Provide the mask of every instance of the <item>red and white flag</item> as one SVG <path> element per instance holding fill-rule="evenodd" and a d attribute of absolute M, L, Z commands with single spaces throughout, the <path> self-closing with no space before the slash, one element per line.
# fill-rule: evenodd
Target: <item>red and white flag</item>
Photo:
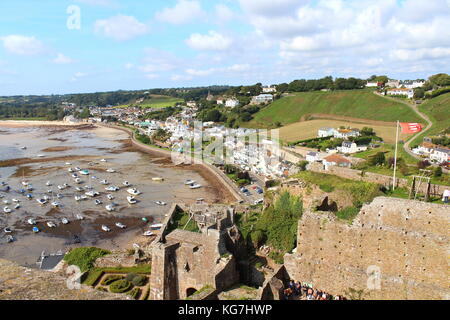
<path fill-rule="evenodd" d="M 422 131 L 423 128 L 421 124 L 419 123 L 400 123 L 400 125 L 402 129 L 402 133 L 407 134 L 417 133 Z"/>

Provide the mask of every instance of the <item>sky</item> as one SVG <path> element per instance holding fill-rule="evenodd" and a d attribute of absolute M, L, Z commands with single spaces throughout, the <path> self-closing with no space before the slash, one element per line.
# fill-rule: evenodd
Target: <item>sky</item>
<path fill-rule="evenodd" d="M 411 79 L 426 78 L 432 74 L 450 71 L 450 0 L 169 0 L 68 0 L 1 0 L 0 5 L 0 95 L 81 93 L 86 92 L 222 85 L 248 85 L 260 82 L 267 85 L 291 81 L 295 79 L 312 79 L 326 76 L 367 78 L 374 74 L 386 74 L 395 79 Z"/>

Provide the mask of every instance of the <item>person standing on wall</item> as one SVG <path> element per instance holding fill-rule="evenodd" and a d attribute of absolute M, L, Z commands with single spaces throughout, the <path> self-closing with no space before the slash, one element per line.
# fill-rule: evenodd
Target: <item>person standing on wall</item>
<path fill-rule="evenodd" d="M 450 191 L 449 189 L 445 189 L 447 190 L 444 190 L 442 201 L 446 204 L 448 204 L 450 197 Z"/>

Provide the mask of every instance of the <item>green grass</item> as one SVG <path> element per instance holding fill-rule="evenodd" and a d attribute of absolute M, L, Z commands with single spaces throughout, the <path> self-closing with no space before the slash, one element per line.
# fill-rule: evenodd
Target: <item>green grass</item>
<path fill-rule="evenodd" d="M 185 101 L 184 100 L 177 98 L 161 96 L 157 96 L 159 97 L 153 97 L 150 99 L 145 100 L 145 101 L 138 105 L 142 108 L 161 108 L 172 107 L 176 105 L 177 103 L 181 103 Z"/>
<path fill-rule="evenodd" d="M 97 258 L 102 257 L 111 253 L 110 251 L 105 250 L 93 247 L 84 247 L 82 248 L 75 248 L 65 255 L 64 260 L 70 265 L 75 265 L 79 267 L 82 272 L 84 272 L 92 268 L 94 263 Z"/>
<path fill-rule="evenodd" d="M 170 232 L 176 229 L 179 229 L 192 232 L 200 232 L 200 231 L 197 224 L 193 219 L 188 219 L 190 218 L 189 214 L 186 213 L 182 211 L 181 211 L 179 212 L 178 212 L 174 215 L 172 224 L 170 225 L 168 230 Z"/>
<path fill-rule="evenodd" d="M 413 147 L 418 144 L 422 143 L 424 136 L 431 136 L 436 135 L 444 130 L 450 127 L 450 93 L 448 93 L 437 97 L 426 101 L 426 102 L 419 106 L 419 110 L 423 113 L 427 115 L 433 123 L 433 125 L 431 129 L 415 138 L 411 145 Z"/>
<path fill-rule="evenodd" d="M 311 92 L 297 93 L 277 100 L 267 107 L 255 114 L 254 118 L 249 124 L 254 126 L 273 127 L 278 122 L 285 125 L 301 121 L 305 116 L 313 114 L 325 114 L 350 117 L 354 118 L 393 122 L 401 119 L 402 121 L 419 122 L 424 121 L 403 103 L 384 98 L 376 95 L 371 90 L 350 90 L 348 91 L 320 92 Z"/>
<path fill-rule="evenodd" d="M 133 267 L 126 267 L 104 268 L 92 268 L 87 271 L 83 278 L 82 283 L 86 285 L 93 286 L 100 277 L 105 273 L 121 273 L 126 274 L 130 273 L 145 274 L 151 274 L 151 264 L 141 264 Z"/>

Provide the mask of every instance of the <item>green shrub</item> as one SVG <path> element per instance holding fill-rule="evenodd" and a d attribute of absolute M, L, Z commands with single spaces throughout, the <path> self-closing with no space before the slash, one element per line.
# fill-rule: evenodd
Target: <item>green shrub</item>
<path fill-rule="evenodd" d="M 329 193 L 334 191 L 334 187 L 328 184 L 324 183 L 325 184 L 320 184 L 319 187 L 322 191 Z"/>
<path fill-rule="evenodd" d="M 136 300 L 140 298 L 139 297 L 141 293 L 141 289 L 139 288 L 133 288 L 132 290 L 127 293 L 127 295 L 131 296 L 132 298 Z"/>
<path fill-rule="evenodd" d="M 120 275 L 108 275 L 110 276 L 106 276 L 101 283 L 103 285 L 107 286 L 118 280 L 124 279 L 124 277 Z"/>
<path fill-rule="evenodd" d="M 360 210 L 358 207 L 348 207 L 336 212 L 336 216 L 340 219 L 348 221 L 353 221 L 353 220 L 358 214 Z"/>
<path fill-rule="evenodd" d="M 94 263 L 97 258 L 110 254 L 110 251 L 105 250 L 93 247 L 85 247 L 73 249 L 65 255 L 64 260 L 70 265 L 75 265 L 80 268 L 82 272 L 84 272 L 92 268 Z"/>
<path fill-rule="evenodd" d="M 109 288 L 112 293 L 124 293 L 129 291 L 133 287 L 132 283 L 124 279 L 120 280 L 117 280 L 111 284 Z"/>
<path fill-rule="evenodd" d="M 133 273 L 131 273 L 127 275 L 126 280 L 130 282 L 135 286 L 141 286 L 145 285 L 147 281 L 147 277 Z"/>

